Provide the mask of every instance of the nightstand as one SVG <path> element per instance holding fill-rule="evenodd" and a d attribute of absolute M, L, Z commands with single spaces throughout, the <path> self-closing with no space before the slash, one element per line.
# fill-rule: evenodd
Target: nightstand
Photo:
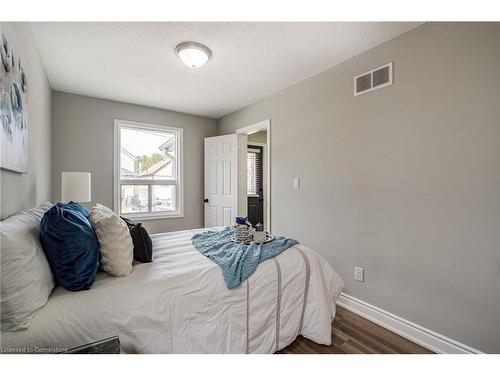
<path fill-rule="evenodd" d="M 121 344 L 118 336 L 111 337 L 94 342 L 86 344 L 61 352 L 61 354 L 126 354 Z"/>

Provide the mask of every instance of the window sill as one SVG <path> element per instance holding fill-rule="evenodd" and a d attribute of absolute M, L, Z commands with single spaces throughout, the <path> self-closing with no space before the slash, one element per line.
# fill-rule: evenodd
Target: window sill
<path fill-rule="evenodd" d="M 181 213 L 174 213 L 172 214 L 157 214 L 159 215 L 151 214 L 121 214 L 119 215 L 132 220 L 148 221 L 153 220 L 159 220 L 177 218 L 183 218 L 185 214 Z"/>
<path fill-rule="evenodd" d="M 257 198 L 260 197 L 258 194 L 248 194 L 247 197 Z"/>

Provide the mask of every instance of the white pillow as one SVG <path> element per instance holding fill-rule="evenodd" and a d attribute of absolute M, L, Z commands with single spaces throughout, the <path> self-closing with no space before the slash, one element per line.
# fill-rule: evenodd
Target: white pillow
<path fill-rule="evenodd" d="M 0 223 L 0 251 L 1 266 L 0 270 L 1 282 L 1 303 L 0 307 L 1 317 L 1 331 L 15 331 L 28 328 L 37 312 L 46 304 L 50 294 L 55 285 L 52 273 L 39 239 L 39 226 L 44 213 L 53 206 L 49 201 L 31 210 L 25 210 L 5 220 Z"/>
<path fill-rule="evenodd" d="M 113 211 L 102 205 L 98 204 L 90 210 L 89 219 L 92 226 L 97 235 L 101 250 L 101 268 L 112 276 L 126 276 L 132 271 L 133 255 L 133 242 L 127 226 Z"/>

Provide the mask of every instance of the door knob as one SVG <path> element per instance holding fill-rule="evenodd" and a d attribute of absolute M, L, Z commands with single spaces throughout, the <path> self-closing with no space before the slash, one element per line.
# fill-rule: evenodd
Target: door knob
<path fill-rule="evenodd" d="M 204 202 L 207 203 L 209 202 L 209 199 L 204 199 Z"/>

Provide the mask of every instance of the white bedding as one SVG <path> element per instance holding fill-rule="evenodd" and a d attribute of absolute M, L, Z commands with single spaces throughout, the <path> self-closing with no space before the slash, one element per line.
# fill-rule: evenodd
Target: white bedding
<path fill-rule="evenodd" d="M 321 344 L 331 344 L 331 322 L 335 314 L 335 303 L 344 283 L 323 257 L 312 250 L 301 245 L 294 246 L 273 259 L 263 262 L 252 276 L 237 288 L 230 290 L 225 286 L 220 268 L 193 248 L 190 238 L 200 229 L 153 235 L 154 263 L 135 264 L 131 274 L 125 277 L 112 277 L 103 272 L 99 273 L 90 291 L 70 292 L 58 287 L 52 293 L 46 306 L 35 316 L 29 329 L 22 331 L 1 333 L 0 344 L 3 348 L 31 348 L 35 351 L 49 351 L 55 348 L 70 348 L 118 334 L 125 352 L 132 353 L 271 353 L 288 346 L 299 334 Z"/>

